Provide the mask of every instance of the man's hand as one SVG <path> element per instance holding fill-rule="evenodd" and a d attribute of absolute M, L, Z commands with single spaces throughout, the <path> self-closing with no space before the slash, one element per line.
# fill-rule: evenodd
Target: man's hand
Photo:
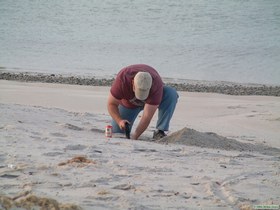
<path fill-rule="evenodd" d="M 124 119 L 122 121 L 121 119 L 118 123 L 119 126 L 121 130 L 125 130 L 126 123 L 130 124 L 129 121 L 128 121 Z"/>
<path fill-rule="evenodd" d="M 146 130 L 150 123 L 151 119 L 152 119 L 154 114 L 158 107 L 158 105 L 153 105 L 145 104 L 143 112 L 143 114 L 139 123 L 136 129 L 134 134 L 132 136 L 133 139 L 138 139 L 141 134 Z"/>

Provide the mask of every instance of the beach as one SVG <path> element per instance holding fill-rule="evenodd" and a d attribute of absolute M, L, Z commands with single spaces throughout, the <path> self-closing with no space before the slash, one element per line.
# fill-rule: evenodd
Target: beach
<path fill-rule="evenodd" d="M 73 210 L 142 209 L 147 210 L 170 209 L 240 209 L 244 210 L 263 209 L 280 209 L 280 55 L 280 1 L 209 1 L 205 0 L 173 1 L 133 1 L 129 0 L 115 1 L 108 0 L 100 1 L 83 0 L 79 1 L 60 0 L 40 1 L 1 1 L 0 39 L 0 209 L 19 210 Z M 178 90 L 179 99 L 166 137 L 159 140 L 152 139 L 157 120 L 157 111 L 146 131 L 138 140 L 126 139 L 124 135 L 115 134 L 110 138 L 105 138 L 105 126 L 112 124 L 107 109 L 107 98 L 114 79 L 121 69 L 132 64 L 147 64 L 157 70 L 165 84 Z M 143 115 L 141 112 L 134 123 L 133 131 Z"/>
<path fill-rule="evenodd" d="M 155 141 L 151 139 L 157 117 L 154 117 L 149 127 L 139 140 L 127 140 L 123 136 L 115 135 L 109 139 L 105 137 L 104 130 L 111 120 L 106 108 L 106 102 L 109 90 L 109 86 L 87 86 L 51 83 L 8 81 L 0 79 L 0 136 L 1 140 L 0 155 L 0 207 L 15 210 L 17 206 L 55 206 L 59 209 L 253 209 L 258 205 L 267 205 L 279 207 L 280 167 L 280 143 L 279 139 L 280 115 L 280 98 L 272 96 L 241 95 L 227 95 L 215 93 L 205 93 L 178 91 L 180 96 L 168 135 L 164 141 Z"/>

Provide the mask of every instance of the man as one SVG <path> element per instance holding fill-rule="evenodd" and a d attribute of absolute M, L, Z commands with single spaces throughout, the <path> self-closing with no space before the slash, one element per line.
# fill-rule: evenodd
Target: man
<path fill-rule="evenodd" d="M 178 95 L 175 89 L 165 86 L 158 72 L 153 68 L 144 64 L 137 64 L 135 65 L 127 66 L 120 71 L 117 76 L 111 87 L 107 105 L 108 111 L 112 118 L 113 133 L 124 133 L 127 122 L 130 126 L 129 133 L 137 116 L 143 109 L 143 114 L 137 127 L 131 137 L 133 139 L 138 139 L 142 133 L 146 130 L 150 123 L 155 112 L 158 108 L 158 118 L 156 128 L 158 129 L 154 132 L 153 139 L 159 139 L 167 135 L 163 132 L 169 130 L 169 124 L 176 106 Z"/>

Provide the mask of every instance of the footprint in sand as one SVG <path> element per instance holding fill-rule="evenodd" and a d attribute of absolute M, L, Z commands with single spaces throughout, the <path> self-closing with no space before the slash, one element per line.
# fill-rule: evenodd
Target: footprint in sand
<path fill-rule="evenodd" d="M 129 184 L 119 184 L 121 185 L 114 186 L 113 189 L 124 190 L 128 190 L 135 189 L 135 187 Z"/>
<path fill-rule="evenodd" d="M 134 152 L 157 152 L 157 150 L 153 149 L 140 148 L 136 148 L 135 150 L 134 148 Z"/>
<path fill-rule="evenodd" d="M 79 131 L 85 130 L 82 128 L 68 123 L 64 124 L 61 124 L 62 127 L 72 130 Z"/>
<path fill-rule="evenodd" d="M 75 145 L 67 145 L 65 148 L 65 150 L 83 150 L 87 148 L 87 146 L 79 144 Z"/>
<path fill-rule="evenodd" d="M 44 153 L 43 156 L 48 156 L 52 157 L 57 156 L 65 154 L 61 152 L 47 152 L 49 153 Z"/>
<path fill-rule="evenodd" d="M 50 135 L 57 137 L 67 137 L 67 135 L 62 133 L 54 132 L 56 133 L 50 133 Z"/>

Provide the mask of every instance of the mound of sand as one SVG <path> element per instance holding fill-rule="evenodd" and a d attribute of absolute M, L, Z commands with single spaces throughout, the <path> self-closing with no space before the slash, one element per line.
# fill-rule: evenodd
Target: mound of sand
<path fill-rule="evenodd" d="M 199 147 L 226 150 L 249 151 L 255 151 L 268 155 L 280 155 L 280 149 L 269 147 L 262 145 L 256 145 L 248 143 L 243 143 L 236 140 L 227 138 L 216 134 L 217 133 L 207 132 L 200 132 L 193 129 L 190 129 L 185 127 L 185 128 L 173 133 L 170 135 L 165 137 L 158 141 L 158 142 L 167 143 L 184 144 L 183 145 L 195 146 Z"/>

